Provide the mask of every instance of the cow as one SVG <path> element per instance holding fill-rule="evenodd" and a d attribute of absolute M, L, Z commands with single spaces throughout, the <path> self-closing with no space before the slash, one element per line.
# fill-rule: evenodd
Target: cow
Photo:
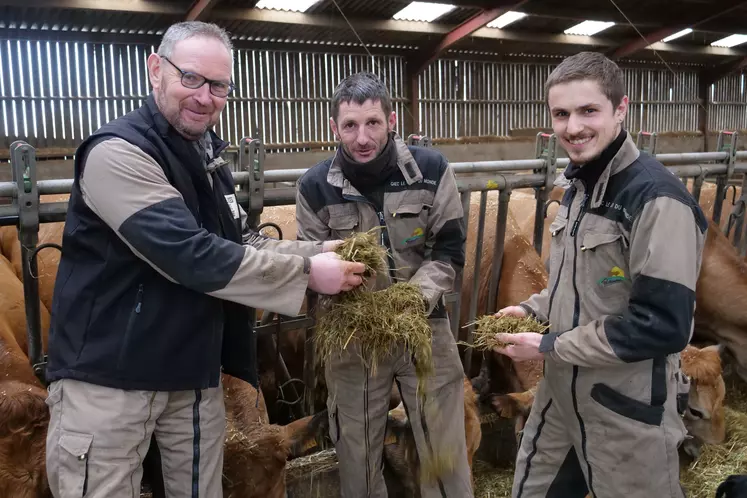
<path fill-rule="evenodd" d="M 27 321 L 23 285 L 17 276 L 11 264 L 5 256 L 0 255 L 0 309 L 9 326 L 22 353 L 28 355 Z M 50 316 L 46 306 L 41 301 L 39 305 L 41 332 L 41 344 L 43 353 L 47 351 L 48 334 L 50 323 Z"/>
<path fill-rule="evenodd" d="M 747 308 L 743 305 L 747 297 L 747 262 L 740 257 L 733 246 L 715 224 L 711 221 L 707 235 L 703 255 L 701 271 L 696 287 L 695 338 L 719 343 L 724 345 L 729 357 L 733 360 L 735 372 L 742 378 L 747 380 Z"/>
<path fill-rule="evenodd" d="M 49 413 L 46 403 L 46 392 L 34 374 L 27 358 L 18 344 L 7 320 L 0 309 L 0 422 L 0 492 L 0 496 L 11 498 L 52 498 L 48 485 L 45 462 L 46 435 L 49 422 Z"/>
<path fill-rule="evenodd" d="M 421 496 L 419 486 L 421 475 L 421 468 L 412 432 L 404 405 L 400 403 L 397 407 L 389 411 L 386 429 L 384 452 L 384 474 L 391 495 L 398 496 L 397 491 L 404 492 L 405 496 L 417 498 Z M 482 436 L 477 396 L 472 387 L 470 380 L 465 377 L 463 381 L 464 397 L 465 432 L 468 466 L 472 469 L 474 455 L 479 447 Z"/>
<path fill-rule="evenodd" d="M 223 475 L 223 493 L 225 498 L 285 498 L 285 469 L 288 458 L 301 456 L 307 448 L 321 446 L 324 435 L 323 429 L 327 416 L 323 414 L 307 417 L 285 426 L 269 424 L 267 413 L 262 393 L 246 382 L 226 374 L 222 374 L 226 412 L 226 433 Z"/>

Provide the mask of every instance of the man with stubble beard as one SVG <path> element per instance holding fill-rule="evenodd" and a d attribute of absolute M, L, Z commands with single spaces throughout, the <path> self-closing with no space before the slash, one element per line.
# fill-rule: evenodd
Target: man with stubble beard
<path fill-rule="evenodd" d="M 433 335 L 432 344 L 434 372 L 428 380 L 424 393 L 416 393 L 417 380 L 413 355 L 402 346 L 379 363 L 375 376 L 360 358 L 360 347 L 352 341 L 341 356 L 334 355 L 325 365 L 330 433 L 338 456 L 342 498 L 387 497 L 387 492 L 382 473 L 382 454 L 392 382 L 396 381 L 411 425 L 420 461 L 426 461 L 434 455 L 451 456 L 453 466 L 432 482 L 421 482 L 422 497 L 471 497 L 472 493 L 465 438 L 463 394 L 463 371 L 443 298 L 452 288 L 456 272 L 463 269 L 465 233 L 463 213 L 454 174 L 443 154 L 433 149 L 407 146 L 394 131 L 396 120 L 389 93 L 383 83 L 372 73 L 358 73 L 345 78 L 338 86 L 332 98 L 330 126 L 340 143 L 333 157 L 313 167 L 299 180 L 297 198 L 297 240 L 327 241 L 380 227 L 380 244 L 389 250 L 388 270 L 379 274 L 371 285 L 372 290 L 383 289 L 395 282 L 409 282 L 420 286 Z"/>
<path fill-rule="evenodd" d="M 139 496 L 143 462 L 153 434 L 159 446 L 166 497 L 221 497 L 225 417 L 221 371 L 258 386 L 255 340 L 249 310 L 256 307 L 286 315 L 299 313 L 307 288 L 323 294 L 334 294 L 360 285 L 364 265 L 341 261 L 332 251 L 340 241 L 316 242 L 278 241 L 262 237 L 246 226 L 246 214 L 237 203 L 231 171 L 219 154 L 228 146 L 213 130 L 232 90 L 232 47 L 228 34 L 213 24 L 186 22 L 169 27 L 156 53 L 149 55 L 148 68 L 153 91 L 142 107 L 103 126 L 79 146 L 54 295 L 47 376 L 51 417 L 47 440 L 47 468 L 50 487 L 55 497 L 121 498 Z"/>

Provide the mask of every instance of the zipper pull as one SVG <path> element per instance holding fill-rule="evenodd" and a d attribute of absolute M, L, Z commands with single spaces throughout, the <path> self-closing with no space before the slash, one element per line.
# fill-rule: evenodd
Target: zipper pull
<path fill-rule="evenodd" d="M 143 286 L 144 285 L 140 284 L 138 289 L 137 298 L 137 302 L 135 310 L 136 313 L 139 314 L 141 310 L 142 300 Z"/>
<path fill-rule="evenodd" d="M 570 237 L 574 237 L 576 234 L 580 225 L 581 220 L 585 211 L 587 203 L 589 198 L 589 194 L 585 191 L 581 204 L 579 213 L 572 226 Z"/>

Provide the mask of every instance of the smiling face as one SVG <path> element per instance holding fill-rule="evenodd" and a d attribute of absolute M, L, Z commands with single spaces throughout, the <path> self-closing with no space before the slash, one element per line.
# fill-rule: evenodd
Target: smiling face
<path fill-rule="evenodd" d="M 596 81 L 589 79 L 581 79 L 553 85 L 548 92 L 548 104 L 551 114 L 553 130 L 562 146 L 573 163 L 582 165 L 598 157 L 602 152 L 619 134 L 628 108 L 628 99 L 625 95 L 615 107 Z"/>
<path fill-rule="evenodd" d="M 155 54 L 151 55 L 148 60 L 150 78 L 156 102 L 160 111 L 173 127 L 188 140 L 196 140 L 202 137 L 208 128 L 216 124 L 227 101 L 227 97 L 217 97 L 210 92 L 210 86 L 207 82 L 197 89 L 189 89 L 182 85 L 181 80 L 182 76 L 177 67 L 184 71 L 196 73 L 208 79 L 231 83 L 232 62 L 231 53 L 225 45 L 217 39 L 205 37 L 192 37 L 176 43 L 168 61 Z"/>
<path fill-rule="evenodd" d="M 357 162 L 366 163 L 377 157 L 387 144 L 389 132 L 393 130 L 396 124 L 396 115 L 394 111 L 387 117 L 380 102 L 369 99 L 362 104 L 358 104 L 353 101 L 340 103 L 337 119 L 331 117 L 330 124 L 333 132 L 339 139 L 345 152 Z"/>

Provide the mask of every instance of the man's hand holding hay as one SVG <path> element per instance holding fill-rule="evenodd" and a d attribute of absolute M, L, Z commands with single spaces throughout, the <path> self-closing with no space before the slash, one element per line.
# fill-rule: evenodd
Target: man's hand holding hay
<path fill-rule="evenodd" d="M 533 332 L 518 332 L 508 333 L 504 332 L 495 334 L 495 340 L 506 345 L 502 346 L 498 345 L 492 349 L 496 352 L 508 356 L 515 361 L 544 360 L 544 354 L 538 350 L 543 336 L 541 333 Z M 513 317 L 521 319 L 527 318 L 527 312 L 522 306 L 509 306 L 498 311 L 494 316 L 497 320 L 503 317 Z"/>

